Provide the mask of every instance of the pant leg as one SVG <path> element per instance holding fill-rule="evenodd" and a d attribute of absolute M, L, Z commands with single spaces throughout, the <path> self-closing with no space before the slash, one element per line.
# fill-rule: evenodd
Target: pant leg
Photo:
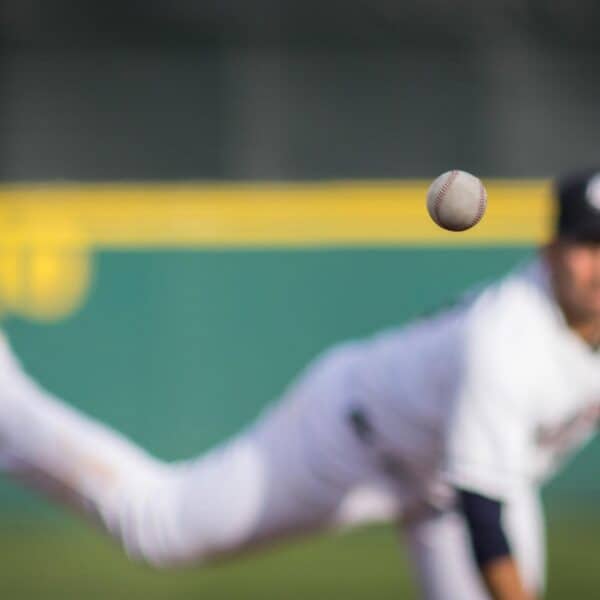
<path fill-rule="evenodd" d="M 153 503 L 164 502 L 164 492 L 157 494 L 157 490 L 167 489 L 176 478 L 174 471 L 170 466 L 156 459 L 115 431 L 64 403 L 42 388 L 24 371 L 5 338 L 0 333 L 0 469 L 29 486 L 78 512 L 101 526 L 114 537 L 123 539 L 139 520 L 139 514 Z"/>
<path fill-rule="evenodd" d="M 253 426 L 216 449 L 193 460 L 171 465 L 158 461 L 110 429 L 81 414 L 44 391 L 26 375 L 4 341 L 0 341 L 0 467 L 95 519 L 133 555 L 158 566 L 208 559 L 233 553 L 272 539 L 325 526 L 334 522 L 341 502 L 362 477 L 360 447 L 336 410 L 347 389 L 347 374 L 353 367 L 354 353 L 344 348 L 329 353 L 312 365 L 290 389 L 279 404 L 265 413 Z"/>
<path fill-rule="evenodd" d="M 518 562 L 523 579 L 530 590 L 535 593 L 537 597 L 542 597 L 546 586 L 546 542 L 544 512 L 539 491 L 533 488 L 523 488 L 507 503 L 503 515 L 503 524 L 513 552 Z"/>
<path fill-rule="evenodd" d="M 489 600 L 473 557 L 468 529 L 464 518 L 460 512 L 451 510 L 441 513 L 433 513 L 426 517 L 406 524 L 405 533 L 423 597 L 428 600 Z M 503 512 L 503 524 L 512 551 L 517 561 L 526 585 L 536 594 L 543 593 L 545 574 L 545 543 L 542 511 L 538 493 L 532 489 L 523 489 L 515 493 L 505 505 Z"/>
<path fill-rule="evenodd" d="M 348 392 L 355 356 L 354 348 L 343 346 L 327 353 L 313 362 L 288 390 L 280 401 L 266 412 L 246 431 L 213 452 L 186 464 L 178 512 L 186 526 L 190 542 L 185 554 L 210 557 L 228 555 L 269 542 L 319 529 L 383 518 L 394 508 L 386 491 L 358 492 L 361 483 L 369 482 L 371 465 L 340 411 Z M 240 519 L 232 524 L 232 514 Z"/>
<path fill-rule="evenodd" d="M 423 598 L 427 600 L 489 600 L 473 559 L 470 544 L 469 536 L 463 516 L 454 510 L 432 514 L 427 517 L 406 524 L 405 533 L 410 555 L 415 567 L 418 584 Z"/>

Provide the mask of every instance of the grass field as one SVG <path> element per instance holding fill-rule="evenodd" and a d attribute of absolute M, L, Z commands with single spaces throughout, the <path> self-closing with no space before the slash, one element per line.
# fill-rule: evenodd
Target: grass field
<path fill-rule="evenodd" d="M 378 528 L 300 541 L 225 564 L 207 568 L 160 572 L 128 562 L 109 540 L 82 526 L 74 525 L 20 525 L 11 523 L 3 525 L 0 540 L 0 598 L 15 600 L 77 600 L 112 599 L 179 600 L 196 598 L 253 599 L 368 599 L 416 598 L 416 592 L 410 576 L 405 552 L 397 544 L 395 532 L 389 528 Z M 555 600 L 566 598 L 588 599 L 598 597 L 600 534 L 600 521 L 568 520 L 563 516 L 549 531 L 549 561 L 550 581 L 548 598 Z"/>

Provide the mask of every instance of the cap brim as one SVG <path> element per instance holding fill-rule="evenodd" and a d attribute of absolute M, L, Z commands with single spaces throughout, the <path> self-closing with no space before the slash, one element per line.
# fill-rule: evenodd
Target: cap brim
<path fill-rule="evenodd" d="M 589 224 L 579 224 L 576 228 L 564 230 L 558 232 L 558 238 L 579 242 L 595 242 L 600 243 L 600 223 L 591 223 Z"/>

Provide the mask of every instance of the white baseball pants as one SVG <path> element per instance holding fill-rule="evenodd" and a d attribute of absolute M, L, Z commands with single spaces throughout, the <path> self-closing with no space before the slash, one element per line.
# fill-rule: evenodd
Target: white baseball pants
<path fill-rule="evenodd" d="M 373 463 L 340 412 L 349 391 L 348 374 L 354 366 L 357 346 L 339 346 L 314 362 L 280 400 L 242 433 L 210 452 L 192 460 L 170 464 L 158 461 L 108 428 L 88 418 L 45 392 L 25 374 L 6 341 L 0 340 L 0 468 L 93 518 L 123 545 L 129 555 L 159 566 L 205 561 L 234 554 L 267 541 L 338 525 L 352 525 L 374 520 L 401 520 L 404 490 L 397 488 Z M 457 512 L 447 511 L 405 523 L 406 536 L 424 597 L 432 600 L 443 599 L 477 600 L 486 598 L 472 557 L 463 520 Z M 507 530 L 527 581 L 538 590 L 543 584 L 543 530 L 537 497 L 529 491 L 516 497 L 507 509 Z"/>

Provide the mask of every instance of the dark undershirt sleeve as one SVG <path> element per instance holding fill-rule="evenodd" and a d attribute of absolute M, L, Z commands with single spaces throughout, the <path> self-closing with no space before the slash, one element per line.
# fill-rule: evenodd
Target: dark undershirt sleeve
<path fill-rule="evenodd" d="M 501 502 L 489 498 L 473 492 L 459 489 L 458 491 L 460 506 L 467 523 L 476 562 L 480 568 L 493 560 L 511 555 L 510 548 L 501 522 L 502 506 Z"/>

